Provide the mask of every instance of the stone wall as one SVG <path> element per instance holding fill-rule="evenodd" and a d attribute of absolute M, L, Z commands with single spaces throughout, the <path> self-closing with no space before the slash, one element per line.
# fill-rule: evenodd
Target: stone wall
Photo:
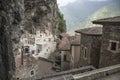
<path fill-rule="evenodd" d="M 71 57 L 70 68 L 72 69 L 81 67 L 80 66 L 80 61 L 79 63 L 80 57 L 80 45 L 72 45 L 71 48 Z"/>
<path fill-rule="evenodd" d="M 23 6 L 22 2 L 24 1 L 20 0 L 0 0 L 0 80 L 10 80 L 12 77 L 14 73 L 15 68 L 15 64 L 14 59 L 13 50 L 17 49 L 15 48 L 15 44 L 19 42 L 19 38 L 20 36 L 19 32 L 20 30 L 20 26 L 19 26 L 21 22 L 23 15 L 22 17 L 23 9 L 20 7 Z"/>
<path fill-rule="evenodd" d="M 80 66 L 86 66 L 90 65 L 91 55 L 90 57 L 91 53 L 91 50 L 92 38 L 91 36 L 86 36 L 88 35 L 81 34 L 81 40 L 80 45 L 81 43 L 80 50 Z M 85 59 L 84 55 L 84 51 L 85 47 L 87 50 L 87 54 Z"/>
<path fill-rule="evenodd" d="M 100 54 L 102 53 L 100 53 L 101 47 L 101 36 L 92 36 L 92 40 L 91 51 L 91 60 L 90 58 L 91 62 L 91 66 L 92 65 L 97 68 L 99 67 Z"/>
<path fill-rule="evenodd" d="M 74 80 L 96 80 L 100 78 L 105 78 L 103 77 L 109 76 L 113 74 L 118 73 L 120 72 L 120 64 L 116 65 L 104 68 L 98 69 L 91 71 L 87 72 L 74 75 L 73 76 Z M 118 80 L 117 78 L 116 80 Z"/>
<path fill-rule="evenodd" d="M 69 70 L 70 68 L 70 51 L 69 50 L 67 51 L 61 51 L 61 71 Z M 65 58 L 64 54 L 65 56 L 66 54 L 66 61 L 64 61 L 64 56 Z"/>
<path fill-rule="evenodd" d="M 101 49 L 100 62 L 99 67 L 104 67 L 112 65 L 119 64 L 120 62 L 120 31 L 119 33 L 120 29 L 120 24 L 115 25 L 117 24 L 106 24 L 103 26 L 103 30 L 102 43 Z M 110 50 L 110 41 L 117 42 L 117 44 L 118 46 L 116 51 L 114 51 Z"/>
<path fill-rule="evenodd" d="M 101 43 L 101 36 L 95 36 L 89 35 L 81 34 L 81 41 L 80 56 L 80 66 L 85 66 L 92 65 L 97 68 L 98 68 L 99 64 L 100 51 Z M 86 50 L 86 55 L 85 52 L 85 48 Z"/>
<path fill-rule="evenodd" d="M 25 79 L 29 78 L 34 77 L 38 74 L 39 70 L 38 72 L 38 65 L 35 61 L 35 63 L 32 63 L 28 65 L 24 66 L 22 66 L 16 69 L 16 79 L 22 80 L 20 79 Z M 33 75 L 32 73 L 33 70 Z"/>

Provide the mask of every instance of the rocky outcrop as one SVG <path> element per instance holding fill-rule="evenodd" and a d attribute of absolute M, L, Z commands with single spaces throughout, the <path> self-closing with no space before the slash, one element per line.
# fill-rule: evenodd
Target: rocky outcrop
<path fill-rule="evenodd" d="M 23 12 L 22 5 L 23 7 L 22 2 L 23 4 L 22 0 L 0 0 L 0 80 L 10 80 L 12 77 L 14 73 L 15 68 L 15 64 L 14 59 L 13 50 L 15 50 L 14 45 L 19 42 L 19 38 L 20 36 L 19 32 L 20 30 L 20 26 L 19 26 L 22 19 L 22 14 Z"/>
<path fill-rule="evenodd" d="M 14 73 L 15 67 L 14 54 L 17 54 L 18 52 L 18 47 L 22 47 L 18 44 L 20 43 L 20 39 L 22 34 L 27 31 L 28 32 L 31 34 L 35 34 L 36 32 L 34 31 L 39 30 L 43 30 L 47 29 L 56 35 L 61 32 L 64 31 L 65 31 L 66 28 L 59 28 L 62 26 L 66 27 L 65 24 L 65 22 L 63 18 L 63 15 L 61 15 L 57 6 L 56 0 L 0 0 L 0 80 L 10 80 L 10 79 Z M 59 30 L 60 29 L 62 30 Z"/>
<path fill-rule="evenodd" d="M 59 29 L 59 27 L 65 27 L 63 31 L 66 31 L 66 27 L 65 22 L 62 15 L 60 14 L 57 4 L 56 0 L 25 0 L 24 5 L 25 3 L 25 18 L 23 26 L 24 30 L 26 30 L 30 32 L 31 33 L 35 33 L 35 30 L 40 30 L 45 31 L 43 30 L 47 29 L 56 35 L 62 31 L 62 30 Z M 65 25 L 62 25 L 63 24 Z"/>

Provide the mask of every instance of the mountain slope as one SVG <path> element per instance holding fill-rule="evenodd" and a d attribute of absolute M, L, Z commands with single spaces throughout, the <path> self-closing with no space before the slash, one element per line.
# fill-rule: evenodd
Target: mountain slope
<path fill-rule="evenodd" d="M 100 9 L 93 14 L 89 17 L 88 18 L 85 24 L 86 24 L 85 27 L 90 27 L 94 25 L 92 24 L 91 21 L 104 18 L 112 17 L 116 16 L 120 16 L 120 2 L 116 2 L 118 3 L 113 3 Z"/>
<path fill-rule="evenodd" d="M 82 28 L 85 26 L 85 23 L 88 17 L 93 14 L 98 10 L 104 6 L 108 5 L 117 1 L 119 0 L 109 0 L 104 2 L 90 1 L 86 0 L 82 1 L 81 0 L 77 0 L 76 2 L 68 4 L 69 5 L 60 8 L 60 9 L 64 15 L 65 19 L 66 19 L 67 27 L 67 31 L 71 33 L 75 32 L 73 31 L 80 28 Z M 80 27 L 79 26 L 80 24 Z"/>

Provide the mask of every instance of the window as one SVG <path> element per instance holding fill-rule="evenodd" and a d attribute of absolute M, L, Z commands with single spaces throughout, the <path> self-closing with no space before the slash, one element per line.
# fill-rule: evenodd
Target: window
<path fill-rule="evenodd" d="M 25 53 L 29 53 L 29 46 L 25 46 Z"/>
<path fill-rule="evenodd" d="M 20 80 L 18 77 L 17 80 Z"/>
<path fill-rule="evenodd" d="M 111 52 L 116 52 L 117 51 L 118 53 L 118 49 L 119 41 L 111 40 L 110 39 L 108 50 L 113 51 Z"/>
<path fill-rule="evenodd" d="M 63 58 L 64 60 L 65 62 L 67 60 L 67 56 L 65 54 Z"/>
<path fill-rule="evenodd" d="M 84 55 L 86 59 L 87 56 L 87 50 L 85 48 Z"/>
<path fill-rule="evenodd" d="M 39 48 L 37 52 L 40 53 L 40 52 Z"/>
<path fill-rule="evenodd" d="M 34 75 L 34 71 L 32 69 L 31 74 L 32 75 Z"/>
<path fill-rule="evenodd" d="M 49 43 L 51 41 L 50 37 L 49 39 Z"/>
<path fill-rule="evenodd" d="M 84 58 L 87 59 L 87 48 L 85 46 L 84 50 L 83 54 L 84 52 Z"/>
<path fill-rule="evenodd" d="M 115 51 L 117 47 L 117 43 L 115 42 L 111 42 L 111 50 L 114 50 Z"/>

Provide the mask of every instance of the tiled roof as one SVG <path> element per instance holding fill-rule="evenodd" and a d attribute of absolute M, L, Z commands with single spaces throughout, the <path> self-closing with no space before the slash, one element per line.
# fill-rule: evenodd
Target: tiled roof
<path fill-rule="evenodd" d="M 75 32 L 88 35 L 102 35 L 102 27 L 90 27 L 92 28 L 88 28 L 77 30 Z"/>
<path fill-rule="evenodd" d="M 115 16 L 117 17 L 113 17 L 101 19 L 93 21 L 93 23 L 104 23 L 108 22 L 113 23 L 120 23 L 120 16 Z"/>

